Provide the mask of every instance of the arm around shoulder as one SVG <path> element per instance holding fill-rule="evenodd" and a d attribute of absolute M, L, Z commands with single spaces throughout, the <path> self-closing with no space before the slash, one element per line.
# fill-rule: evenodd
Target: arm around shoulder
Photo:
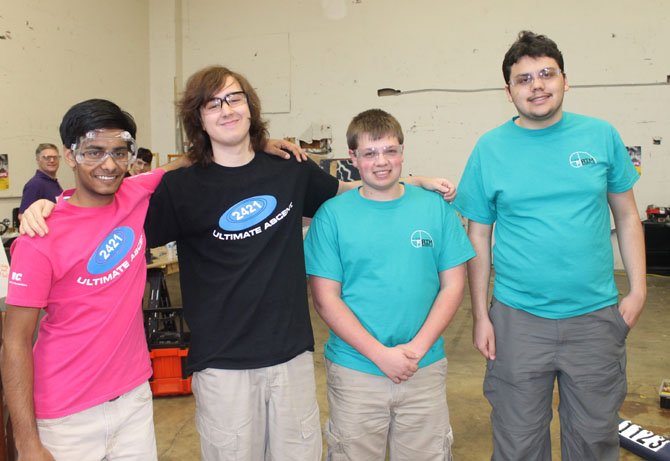
<path fill-rule="evenodd" d="M 176 210 L 181 208 L 175 202 L 186 203 L 183 195 L 175 194 L 175 190 L 180 190 L 177 184 L 173 183 L 169 179 L 175 179 L 173 175 L 171 178 L 165 175 L 152 195 L 150 200 L 149 205 L 145 219 L 145 223 L 144 227 L 147 240 L 147 247 L 151 248 L 163 245 L 169 242 L 177 240 L 180 235 L 180 219 L 183 218 Z"/>
<path fill-rule="evenodd" d="M 24 212 L 22 216 L 19 230 L 20 234 L 24 234 L 33 237 L 37 235 L 41 237 L 48 234 L 49 230 L 45 219 L 51 214 L 56 205 L 54 202 L 45 199 L 41 199 L 32 203 Z"/>
<path fill-rule="evenodd" d="M 184 168 L 192 165 L 192 160 L 186 155 L 180 155 L 174 160 L 170 162 L 160 166 L 160 168 L 167 172 L 182 168 Z"/>
<path fill-rule="evenodd" d="M 450 202 L 455 199 L 457 193 L 455 184 L 446 178 L 417 176 L 412 176 L 401 179 L 405 182 L 439 194 L 446 200 Z"/>

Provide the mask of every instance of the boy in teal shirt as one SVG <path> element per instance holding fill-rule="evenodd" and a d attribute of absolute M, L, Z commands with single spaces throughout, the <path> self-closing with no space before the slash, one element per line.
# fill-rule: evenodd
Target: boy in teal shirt
<path fill-rule="evenodd" d="M 330 328 L 330 337 L 325 347 L 330 415 L 327 430 L 329 459 L 384 459 L 388 442 L 391 460 L 449 459 L 452 437 L 446 398 L 446 362 L 442 334 L 454 315 L 463 297 L 465 278 L 464 263 L 475 254 L 455 213 L 440 196 L 400 182 L 403 157 L 403 133 L 397 120 L 385 112 L 376 109 L 363 112 L 353 119 L 346 133 L 351 159 L 361 176 L 363 186 L 326 202 L 314 217 L 305 243 L 306 261 L 315 308 Z"/>

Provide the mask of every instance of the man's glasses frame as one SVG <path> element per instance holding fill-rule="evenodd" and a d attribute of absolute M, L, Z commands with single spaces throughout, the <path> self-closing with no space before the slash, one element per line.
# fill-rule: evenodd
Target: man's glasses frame
<path fill-rule="evenodd" d="M 546 67 L 534 73 L 525 73 L 516 75 L 510 78 L 509 85 L 511 86 L 528 87 L 532 85 L 536 78 L 543 81 L 549 81 L 563 74 L 561 69 L 553 67 Z"/>
<path fill-rule="evenodd" d="M 214 113 L 218 113 L 222 110 L 224 102 L 231 108 L 234 108 L 242 105 L 248 103 L 248 97 L 245 91 L 237 91 L 229 93 L 222 97 L 214 97 L 205 102 L 202 107 L 203 112 L 209 114 Z"/>
<path fill-rule="evenodd" d="M 118 165 L 122 167 L 126 167 L 133 157 L 131 150 L 125 147 L 121 147 L 108 150 L 93 148 L 85 148 L 75 152 L 75 159 L 78 164 L 97 165 L 102 163 L 109 157 Z"/>

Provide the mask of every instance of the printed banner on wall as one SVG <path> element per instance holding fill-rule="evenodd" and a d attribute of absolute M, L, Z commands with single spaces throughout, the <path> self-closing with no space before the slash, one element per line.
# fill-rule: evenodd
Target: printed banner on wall
<path fill-rule="evenodd" d="M 8 154 L 0 154 L 0 190 L 7 190 L 9 187 L 8 162 Z"/>
<path fill-rule="evenodd" d="M 7 255 L 3 247 L 0 246 L 0 298 L 6 297 L 8 288 L 8 282 L 9 272 L 10 266 L 8 260 Z"/>
<path fill-rule="evenodd" d="M 633 163 L 639 175 L 641 175 L 641 146 L 626 146 L 627 149 Z"/>

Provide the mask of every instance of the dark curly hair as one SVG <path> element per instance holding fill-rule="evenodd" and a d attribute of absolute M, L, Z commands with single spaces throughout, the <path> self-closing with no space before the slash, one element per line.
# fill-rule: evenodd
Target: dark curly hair
<path fill-rule="evenodd" d="M 504 57 L 502 65 L 503 76 L 506 84 L 509 84 L 511 71 L 511 67 L 521 59 L 526 56 L 533 58 L 546 57 L 553 58 L 557 63 L 561 71 L 565 73 L 564 63 L 562 54 L 555 42 L 544 35 L 539 35 L 529 31 L 525 30 L 520 32 L 517 39 L 511 46 Z"/>

